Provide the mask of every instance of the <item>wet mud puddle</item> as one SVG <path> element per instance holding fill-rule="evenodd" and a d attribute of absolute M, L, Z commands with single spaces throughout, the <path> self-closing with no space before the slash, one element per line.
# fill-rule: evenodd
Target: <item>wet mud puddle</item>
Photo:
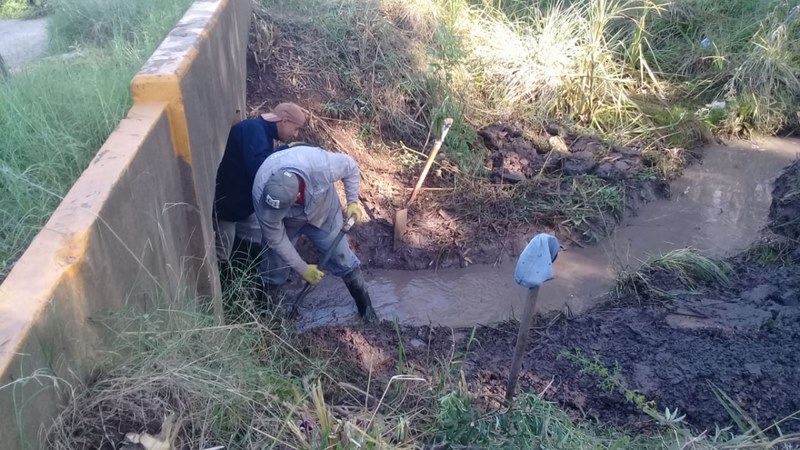
<path fill-rule="evenodd" d="M 689 167 L 683 176 L 672 184 L 672 199 L 656 201 L 642 208 L 637 216 L 626 219 L 609 238 L 597 245 L 563 251 L 554 265 L 557 278 L 540 288 L 538 312 L 566 311 L 577 315 L 598 303 L 612 285 L 617 267 L 636 267 L 648 257 L 681 248 L 692 247 L 721 257 L 745 249 L 754 241 L 765 224 L 771 199 L 771 185 L 782 169 L 800 154 L 800 140 L 772 138 L 757 142 L 737 142 L 706 148 L 703 163 Z M 499 266 L 476 265 L 465 268 L 434 271 L 404 271 L 376 270 L 368 273 L 367 280 L 375 309 L 382 319 L 397 320 L 402 324 L 466 327 L 509 319 L 520 313 L 527 291 L 514 283 L 515 259 L 506 257 Z M 298 317 L 299 331 L 321 326 L 346 324 L 355 322 L 355 307 L 342 282 L 336 277 L 327 277 L 306 299 Z M 541 231 L 531 228 L 529 238 Z"/>

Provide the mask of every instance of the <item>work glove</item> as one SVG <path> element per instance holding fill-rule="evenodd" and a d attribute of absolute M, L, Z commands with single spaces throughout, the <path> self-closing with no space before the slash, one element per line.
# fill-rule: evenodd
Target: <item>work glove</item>
<path fill-rule="evenodd" d="M 347 205 L 346 212 L 346 217 L 348 218 L 354 215 L 356 223 L 361 222 L 363 218 L 364 213 L 360 206 L 359 206 L 357 202 L 352 202 Z"/>
<path fill-rule="evenodd" d="M 320 270 L 319 270 L 318 266 L 314 264 L 310 264 L 306 270 L 302 274 L 303 279 L 312 285 L 316 285 L 320 282 L 324 275 L 324 273 Z"/>

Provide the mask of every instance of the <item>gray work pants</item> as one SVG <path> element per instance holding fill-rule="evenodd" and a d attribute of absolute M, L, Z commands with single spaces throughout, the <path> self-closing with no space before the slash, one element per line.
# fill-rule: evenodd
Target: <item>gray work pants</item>
<path fill-rule="evenodd" d="M 218 261 L 229 261 L 233 251 L 234 239 L 238 237 L 240 239 L 258 245 L 261 243 L 261 229 L 254 213 L 244 220 L 237 222 L 231 222 L 215 219 L 216 251 Z"/>

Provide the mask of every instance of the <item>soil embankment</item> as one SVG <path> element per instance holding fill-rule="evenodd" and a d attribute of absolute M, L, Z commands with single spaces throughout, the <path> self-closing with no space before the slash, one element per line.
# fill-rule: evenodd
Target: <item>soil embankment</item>
<path fill-rule="evenodd" d="M 591 361 L 596 357 L 624 387 L 640 392 L 660 410 L 677 408 L 691 426 L 713 429 L 715 423 L 724 424 L 732 422 L 711 387 L 717 387 L 736 401 L 756 422 L 766 426 L 800 410 L 796 387 L 800 382 L 796 359 L 800 352 L 800 265 L 793 263 L 782 267 L 754 266 L 739 258 L 735 263 L 737 277 L 734 286 L 706 286 L 689 293 L 680 282 L 667 276 L 654 287 L 678 292 L 668 304 L 604 307 L 570 320 L 559 320 L 553 324 L 541 319 L 531 337 L 520 377 L 520 389 L 540 392 L 578 417 L 626 427 L 648 426 L 653 422 L 617 389 L 604 389 L 603 378 L 583 371 L 563 354 L 579 352 Z M 399 337 L 392 323 L 373 328 L 320 328 L 309 331 L 306 336 L 316 349 L 352 363 L 357 369 L 352 376 L 387 377 L 396 374 Z M 471 393 L 497 407 L 503 396 L 517 331 L 516 322 L 505 322 L 493 327 L 478 326 L 464 366 Z M 469 330 L 404 326 L 401 335 L 409 370 L 430 375 L 440 361 L 467 351 Z M 798 421 L 789 421 L 781 426 L 784 432 L 800 430 Z"/>
<path fill-rule="evenodd" d="M 800 410 L 796 389 L 800 379 L 796 358 L 800 353 L 800 248 L 792 239 L 800 230 L 800 217 L 794 203 L 799 186 L 796 161 L 774 183 L 769 228 L 780 233 L 727 260 L 733 269 L 730 282 L 702 283 L 689 287 L 675 274 L 662 271 L 651 274 L 648 292 L 628 293 L 573 319 L 556 316 L 540 320 L 531 336 L 520 379 L 521 388 L 540 392 L 579 418 L 630 428 L 649 428 L 655 423 L 624 395 L 636 391 L 659 411 L 677 409 L 693 427 L 713 430 L 715 424 L 733 423 L 718 395 L 723 391 L 757 423 L 768 426 Z M 504 322 L 494 326 L 477 326 L 473 338 L 469 329 L 405 327 L 399 332 L 389 323 L 373 328 L 320 328 L 309 331 L 305 338 L 317 352 L 334 354 L 353 365 L 352 376 L 389 377 L 397 372 L 398 349 L 402 348 L 407 371 L 432 375 L 441 362 L 462 358 L 470 390 L 479 401 L 500 407 L 517 330 L 516 322 Z M 781 423 L 782 432 L 800 431 L 800 423 L 795 419 Z"/>

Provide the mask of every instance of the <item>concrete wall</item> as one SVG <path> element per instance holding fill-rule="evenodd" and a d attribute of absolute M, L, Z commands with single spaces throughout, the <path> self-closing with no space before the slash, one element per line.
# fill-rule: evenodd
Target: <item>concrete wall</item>
<path fill-rule="evenodd" d="M 0 445 L 4 449 L 40 448 L 41 432 L 62 406 L 55 377 L 74 383 L 80 381 L 102 353 L 107 331 L 93 320 L 116 311 L 132 308 L 145 310 L 160 302 L 188 298 L 203 298 L 218 305 L 219 287 L 214 256 L 211 217 L 215 170 L 222 153 L 229 128 L 244 110 L 246 66 L 245 59 L 250 13 L 250 0 L 197 0 L 132 82 L 134 104 L 19 261 L 0 287 Z"/>

